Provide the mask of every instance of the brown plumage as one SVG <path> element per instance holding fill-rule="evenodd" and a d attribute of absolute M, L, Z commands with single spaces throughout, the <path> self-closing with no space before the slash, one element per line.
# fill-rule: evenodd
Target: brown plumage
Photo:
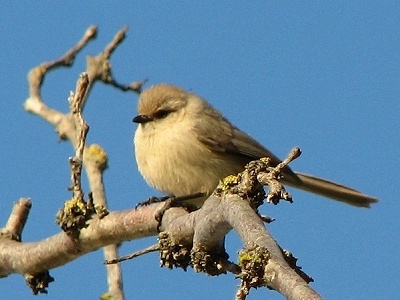
<path fill-rule="evenodd" d="M 139 124 L 135 134 L 135 152 L 139 170 L 147 182 L 152 186 L 168 195 L 181 196 L 202 192 L 208 195 L 212 193 L 219 181 L 227 175 L 236 174 L 242 171 L 247 162 L 264 157 L 270 157 L 274 166 L 281 162 L 275 155 L 248 135 L 234 126 L 215 109 L 203 99 L 193 93 L 172 85 L 160 84 L 151 87 L 141 93 L 138 105 L 138 115 L 132 120 Z M 359 207 L 369 207 L 371 203 L 377 202 L 376 198 L 364 194 L 351 188 L 327 180 L 293 171 L 288 167 L 284 171 L 284 177 L 283 182 L 291 186 Z M 196 202 L 200 207 L 206 198 L 200 198 Z"/>

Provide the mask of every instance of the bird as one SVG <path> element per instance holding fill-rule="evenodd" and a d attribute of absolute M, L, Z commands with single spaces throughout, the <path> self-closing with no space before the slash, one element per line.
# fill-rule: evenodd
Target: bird
<path fill-rule="evenodd" d="M 190 91 L 174 85 L 162 83 L 151 86 L 140 93 L 137 108 L 138 114 L 132 121 L 138 124 L 134 137 L 135 157 L 139 171 L 147 183 L 154 188 L 170 196 L 177 197 L 186 196 L 198 193 L 204 194 L 190 203 L 199 208 L 218 185 L 219 181 L 229 175 L 235 175 L 244 170 L 244 166 L 249 162 L 264 157 L 269 157 L 273 167 L 282 161 L 269 150 L 250 136 L 229 122 L 222 114 L 203 98 Z M 283 170 L 282 183 L 303 190 L 358 207 L 369 207 L 379 199 L 364 194 L 350 187 L 311 175 L 293 171 L 290 167 L 286 166 Z"/>

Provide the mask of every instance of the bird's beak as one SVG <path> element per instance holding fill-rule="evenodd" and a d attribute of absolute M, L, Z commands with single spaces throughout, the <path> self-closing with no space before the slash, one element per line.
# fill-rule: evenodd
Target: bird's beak
<path fill-rule="evenodd" d="M 152 118 L 146 115 L 138 115 L 132 119 L 132 123 L 133 122 L 141 124 L 149 122 L 153 120 Z"/>

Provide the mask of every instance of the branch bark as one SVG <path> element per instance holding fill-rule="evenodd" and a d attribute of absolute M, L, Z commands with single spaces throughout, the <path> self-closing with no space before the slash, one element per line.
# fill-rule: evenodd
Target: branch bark
<path fill-rule="evenodd" d="M 0 277 L 4 277 L 14 273 L 23 274 L 36 274 L 65 264 L 81 256 L 105 246 L 135 239 L 157 235 L 157 223 L 154 218 L 154 214 L 158 206 L 149 206 L 138 210 L 133 209 L 119 212 L 110 212 L 106 217 L 102 218 L 95 215 L 87 222 L 87 227 L 82 229 L 78 239 L 73 239 L 68 233 L 63 232 L 37 242 L 26 243 L 4 238 L 0 242 Z"/>

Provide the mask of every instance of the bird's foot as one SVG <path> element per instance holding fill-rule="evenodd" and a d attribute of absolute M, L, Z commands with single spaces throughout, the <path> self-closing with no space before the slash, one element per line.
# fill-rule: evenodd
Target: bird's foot
<path fill-rule="evenodd" d="M 147 206 L 154 203 L 159 203 L 164 202 L 172 197 L 168 196 L 160 197 L 151 196 L 146 200 L 138 203 L 135 207 L 135 209 L 139 209 L 138 208 L 143 206 Z"/>
<path fill-rule="evenodd" d="M 157 210 L 155 213 L 155 218 L 158 222 L 157 229 L 159 232 L 161 226 L 162 218 L 165 213 L 169 208 L 174 207 L 184 207 L 190 212 L 199 209 L 196 206 L 186 203 L 186 201 L 201 197 L 205 195 L 204 193 L 197 193 L 178 197 L 171 196 L 157 197 L 153 196 L 149 197 L 146 201 L 141 202 L 136 205 L 135 208 L 136 209 L 142 206 L 147 206 L 151 204 L 158 203 L 164 203 Z"/>

